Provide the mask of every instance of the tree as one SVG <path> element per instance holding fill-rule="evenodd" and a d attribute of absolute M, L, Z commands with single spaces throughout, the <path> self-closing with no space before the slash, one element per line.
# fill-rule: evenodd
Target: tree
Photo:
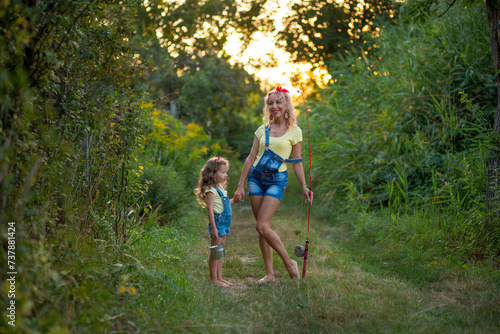
<path fill-rule="evenodd" d="M 367 34 L 375 32 L 386 22 L 394 22 L 397 4 L 391 0 L 369 0 L 365 1 L 349 0 L 339 3 L 335 1 L 327 1 L 309 0 L 293 5 L 291 14 L 286 18 L 286 27 L 279 35 L 280 42 L 286 50 L 291 53 L 295 61 L 311 63 L 315 67 L 323 67 L 335 53 L 353 48 L 361 48 L 368 50 L 369 46 L 365 45 Z"/>
<path fill-rule="evenodd" d="M 262 12 L 265 0 L 236 2 L 232 0 L 189 0 L 181 2 L 157 0 L 150 0 L 138 13 L 136 19 L 137 35 L 141 36 L 145 47 L 139 51 L 143 59 L 147 60 L 154 71 L 148 72 L 143 79 L 155 99 L 163 101 L 165 109 L 175 101 L 176 111 L 175 115 L 185 122 L 195 122 L 202 125 L 206 132 L 215 137 L 225 138 L 228 144 L 239 151 L 248 151 L 242 145 L 240 138 L 255 115 L 255 111 L 250 107 L 249 115 L 241 117 L 252 103 L 252 95 L 259 92 L 259 88 L 254 79 L 238 65 L 231 65 L 224 51 L 224 46 L 231 31 L 239 33 L 249 42 L 251 34 L 258 29 L 267 20 L 258 18 Z"/>
<path fill-rule="evenodd" d="M 214 56 L 206 57 L 200 69 L 191 75 L 183 77 L 183 85 L 178 102 L 179 116 L 181 120 L 194 122 L 203 126 L 206 132 L 214 139 L 218 138 L 225 139 L 230 146 L 234 148 L 242 155 L 248 153 L 248 138 L 252 136 L 253 130 L 256 126 L 257 115 L 261 113 L 257 108 L 260 104 L 256 96 L 260 96 L 257 84 L 253 78 L 240 65 L 230 65 L 227 59 Z"/>

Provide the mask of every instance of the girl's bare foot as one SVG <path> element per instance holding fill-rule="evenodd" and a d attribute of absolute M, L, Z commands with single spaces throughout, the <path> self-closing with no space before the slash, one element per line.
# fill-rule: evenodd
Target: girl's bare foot
<path fill-rule="evenodd" d="M 214 284 L 221 287 L 228 288 L 232 286 L 224 282 L 220 281 L 213 281 Z"/>
<path fill-rule="evenodd" d="M 300 279 L 300 276 L 297 263 L 295 260 L 291 260 L 291 265 L 288 266 L 287 269 L 292 280 Z"/>
<path fill-rule="evenodd" d="M 274 283 L 276 280 L 277 279 L 273 276 L 265 276 L 265 277 L 257 281 L 257 283 L 258 285 L 268 283 Z"/>
<path fill-rule="evenodd" d="M 228 286 L 233 286 L 233 284 L 223 279 L 219 280 L 224 283 L 230 285 Z"/>

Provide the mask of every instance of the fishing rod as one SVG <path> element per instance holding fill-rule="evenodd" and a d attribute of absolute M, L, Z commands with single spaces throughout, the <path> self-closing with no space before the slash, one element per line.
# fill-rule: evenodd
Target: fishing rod
<path fill-rule="evenodd" d="M 304 256 L 304 260 L 302 274 L 302 278 L 305 278 L 308 255 L 309 243 L 310 218 L 311 216 L 311 201 L 308 200 L 308 219 L 307 232 L 305 244 L 305 247 L 300 245 L 295 247 L 295 251 L 294 252 L 296 256 L 300 257 Z M 306 113 L 306 117 L 308 133 L 309 157 L 309 188 L 311 192 L 312 186 L 312 163 L 311 144 L 309 123 L 307 107 L 305 97 L 304 99 L 303 88 L 300 92 L 303 100 L 305 113 Z"/>

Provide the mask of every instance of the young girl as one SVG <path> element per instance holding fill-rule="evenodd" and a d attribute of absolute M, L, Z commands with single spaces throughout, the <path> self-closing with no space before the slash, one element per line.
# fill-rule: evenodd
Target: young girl
<path fill-rule="evenodd" d="M 225 244 L 227 236 L 230 232 L 230 228 L 232 213 L 231 205 L 235 202 L 228 197 L 226 189 L 227 181 L 227 173 L 229 168 L 229 164 L 228 160 L 222 157 L 214 157 L 209 159 L 203 168 L 201 169 L 197 188 L 194 190 L 198 201 L 202 206 L 207 207 L 208 220 L 209 220 L 208 228 L 211 236 L 211 246 Z M 223 279 L 222 278 L 222 259 L 215 260 L 210 253 L 209 262 L 210 279 L 217 285 L 224 287 L 229 287 L 233 284 Z"/>
<path fill-rule="evenodd" d="M 252 147 L 243 167 L 239 183 L 234 198 L 240 204 L 245 195 L 244 184 L 247 179 L 248 193 L 256 222 L 256 229 L 259 235 L 259 242 L 267 274 L 257 283 L 275 282 L 273 263 L 273 250 L 279 254 L 291 279 L 300 279 L 297 263 L 291 259 L 278 235 L 271 227 L 271 222 L 274 215 L 281 202 L 288 180 L 287 163 L 291 163 L 297 178 L 308 201 L 312 203 L 314 194 L 308 189 L 305 179 L 301 156 L 302 140 L 302 132 L 297 122 L 290 94 L 286 89 L 278 87 L 266 94 L 263 112 L 263 125 L 256 129 Z"/>

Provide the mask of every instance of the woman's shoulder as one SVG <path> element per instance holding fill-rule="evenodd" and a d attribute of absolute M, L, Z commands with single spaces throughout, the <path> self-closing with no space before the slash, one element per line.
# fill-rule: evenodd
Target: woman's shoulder
<path fill-rule="evenodd" d="M 301 128 L 297 125 L 291 125 L 288 131 L 289 134 L 292 135 L 302 134 L 302 132 Z"/>
<path fill-rule="evenodd" d="M 298 125 L 292 125 L 287 134 L 287 140 L 289 140 L 290 141 L 292 145 L 294 145 L 303 140 L 302 130 L 301 129 Z"/>
<path fill-rule="evenodd" d="M 263 124 L 261 125 L 257 128 L 256 132 L 259 131 L 263 131 L 261 132 L 265 131 L 265 126 L 266 128 L 267 124 Z"/>

